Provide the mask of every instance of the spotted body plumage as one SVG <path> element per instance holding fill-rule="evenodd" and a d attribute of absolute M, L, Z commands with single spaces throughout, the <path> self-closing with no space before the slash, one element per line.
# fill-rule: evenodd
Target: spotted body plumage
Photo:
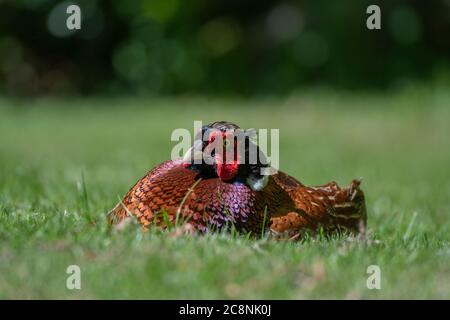
<path fill-rule="evenodd" d="M 366 221 L 364 194 L 359 188 L 359 182 L 355 180 L 348 188 L 342 189 L 334 182 L 319 187 L 306 187 L 294 178 L 282 172 L 270 176 L 267 186 L 261 191 L 255 191 L 242 182 L 237 181 L 225 182 L 216 177 L 203 177 L 198 173 L 185 167 L 180 161 L 166 161 L 152 170 L 132 187 L 119 204 L 109 214 L 110 220 L 120 221 L 129 215 L 134 215 L 145 228 L 153 225 L 166 228 L 168 223 L 173 225 L 177 222 L 188 222 L 197 230 L 201 232 L 211 231 L 233 226 L 239 231 L 259 234 L 269 225 L 273 233 L 293 235 L 303 229 L 316 230 L 321 226 L 327 231 L 344 229 L 357 232 Z"/>

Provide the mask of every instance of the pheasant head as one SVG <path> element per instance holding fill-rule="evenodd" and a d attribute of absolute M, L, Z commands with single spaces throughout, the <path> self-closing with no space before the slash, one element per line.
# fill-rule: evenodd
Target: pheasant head
<path fill-rule="evenodd" d="M 268 181 L 268 176 L 261 173 L 261 169 L 268 166 L 265 156 L 254 142 L 250 138 L 254 131 L 245 132 L 238 126 L 230 122 L 220 121 L 203 126 L 202 130 L 197 134 L 193 145 L 188 151 L 184 157 L 184 162 L 186 167 L 196 170 L 202 175 L 218 177 L 223 181 L 231 183 L 235 181 L 244 182 L 255 191 L 260 191 L 265 187 Z"/>

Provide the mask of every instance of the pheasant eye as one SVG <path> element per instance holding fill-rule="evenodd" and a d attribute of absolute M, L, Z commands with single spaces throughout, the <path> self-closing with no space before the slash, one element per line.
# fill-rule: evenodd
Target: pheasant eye
<path fill-rule="evenodd" d="M 226 147 L 227 147 L 231 144 L 230 143 L 226 138 L 223 142 L 223 146 Z"/>

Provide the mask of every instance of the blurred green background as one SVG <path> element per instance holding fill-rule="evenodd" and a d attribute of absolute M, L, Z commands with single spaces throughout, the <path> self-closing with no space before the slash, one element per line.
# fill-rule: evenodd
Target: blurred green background
<path fill-rule="evenodd" d="M 187 94 L 259 95 L 286 94 L 306 85 L 351 89 L 395 89 L 411 82 L 438 82 L 450 86 L 450 0 L 414 1 L 338 1 L 312 0 L 299 1 L 251 0 L 247 1 L 167 0 L 99 1 L 9 0 L 0 2 L 0 93 L 16 95 L 66 94 Z M 67 30 L 65 10 L 70 3 L 79 4 L 82 12 L 82 29 L 76 32 Z M 371 31 L 366 28 L 366 7 L 374 3 L 381 7 L 382 29 Z"/>
<path fill-rule="evenodd" d="M 450 298 L 450 181 L 447 174 L 450 161 L 450 0 L 416 1 L 298 1 L 116 0 L 104 1 L 0 0 L 0 298 L 203 298 L 269 298 L 273 299 L 324 298 Z M 368 240 L 362 241 L 342 235 L 330 238 L 314 237 L 293 243 L 226 234 L 174 238 L 169 232 L 144 232 L 134 223 L 121 232 L 112 230 L 104 216 L 145 172 L 170 157 L 170 133 L 176 128 L 192 128 L 194 120 L 212 121 L 230 120 L 246 128 L 280 128 L 280 168 L 308 185 L 319 185 L 334 180 L 346 186 L 352 178 L 362 177 L 368 212 Z M 82 9 L 82 30 L 68 33 L 65 23 L 67 5 L 77 3 Z M 78 264 L 82 271 L 82 291 L 66 289 L 67 265 Z M 371 31 L 366 28 L 367 6 L 373 4 L 381 6 L 382 29 Z M 382 269 L 382 290 L 368 290 L 366 268 L 374 263 Z"/>

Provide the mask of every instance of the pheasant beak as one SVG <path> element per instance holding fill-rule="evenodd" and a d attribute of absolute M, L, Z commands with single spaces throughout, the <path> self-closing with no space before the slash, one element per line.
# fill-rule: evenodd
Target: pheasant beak
<path fill-rule="evenodd" d="M 203 156 L 203 152 L 199 150 L 198 150 L 194 147 L 190 147 L 183 157 L 182 161 L 184 166 L 188 167 L 193 164 L 197 164 L 202 163 Z"/>
<path fill-rule="evenodd" d="M 202 145 L 202 141 L 196 140 L 193 146 L 189 148 L 189 150 L 184 154 L 183 159 L 183 164 L 187 167 L 191 165 L 192 164 L 198 164 L 202 163 L 203 159 Z"/>
<path fill-rule="evenodd" d="M 197 140 L 193 143 L 195 144 L 190 148 L 188 150 L 183 157 L 182 161 L 184 166 L 188 167 L 193 164 L 201 164 L 204 162 L 207 164 L 211 164 L 211 166 L 214 162 L 210 155 L 208 155 L 202 151 L 202 142 L 201 140 Z"/>

